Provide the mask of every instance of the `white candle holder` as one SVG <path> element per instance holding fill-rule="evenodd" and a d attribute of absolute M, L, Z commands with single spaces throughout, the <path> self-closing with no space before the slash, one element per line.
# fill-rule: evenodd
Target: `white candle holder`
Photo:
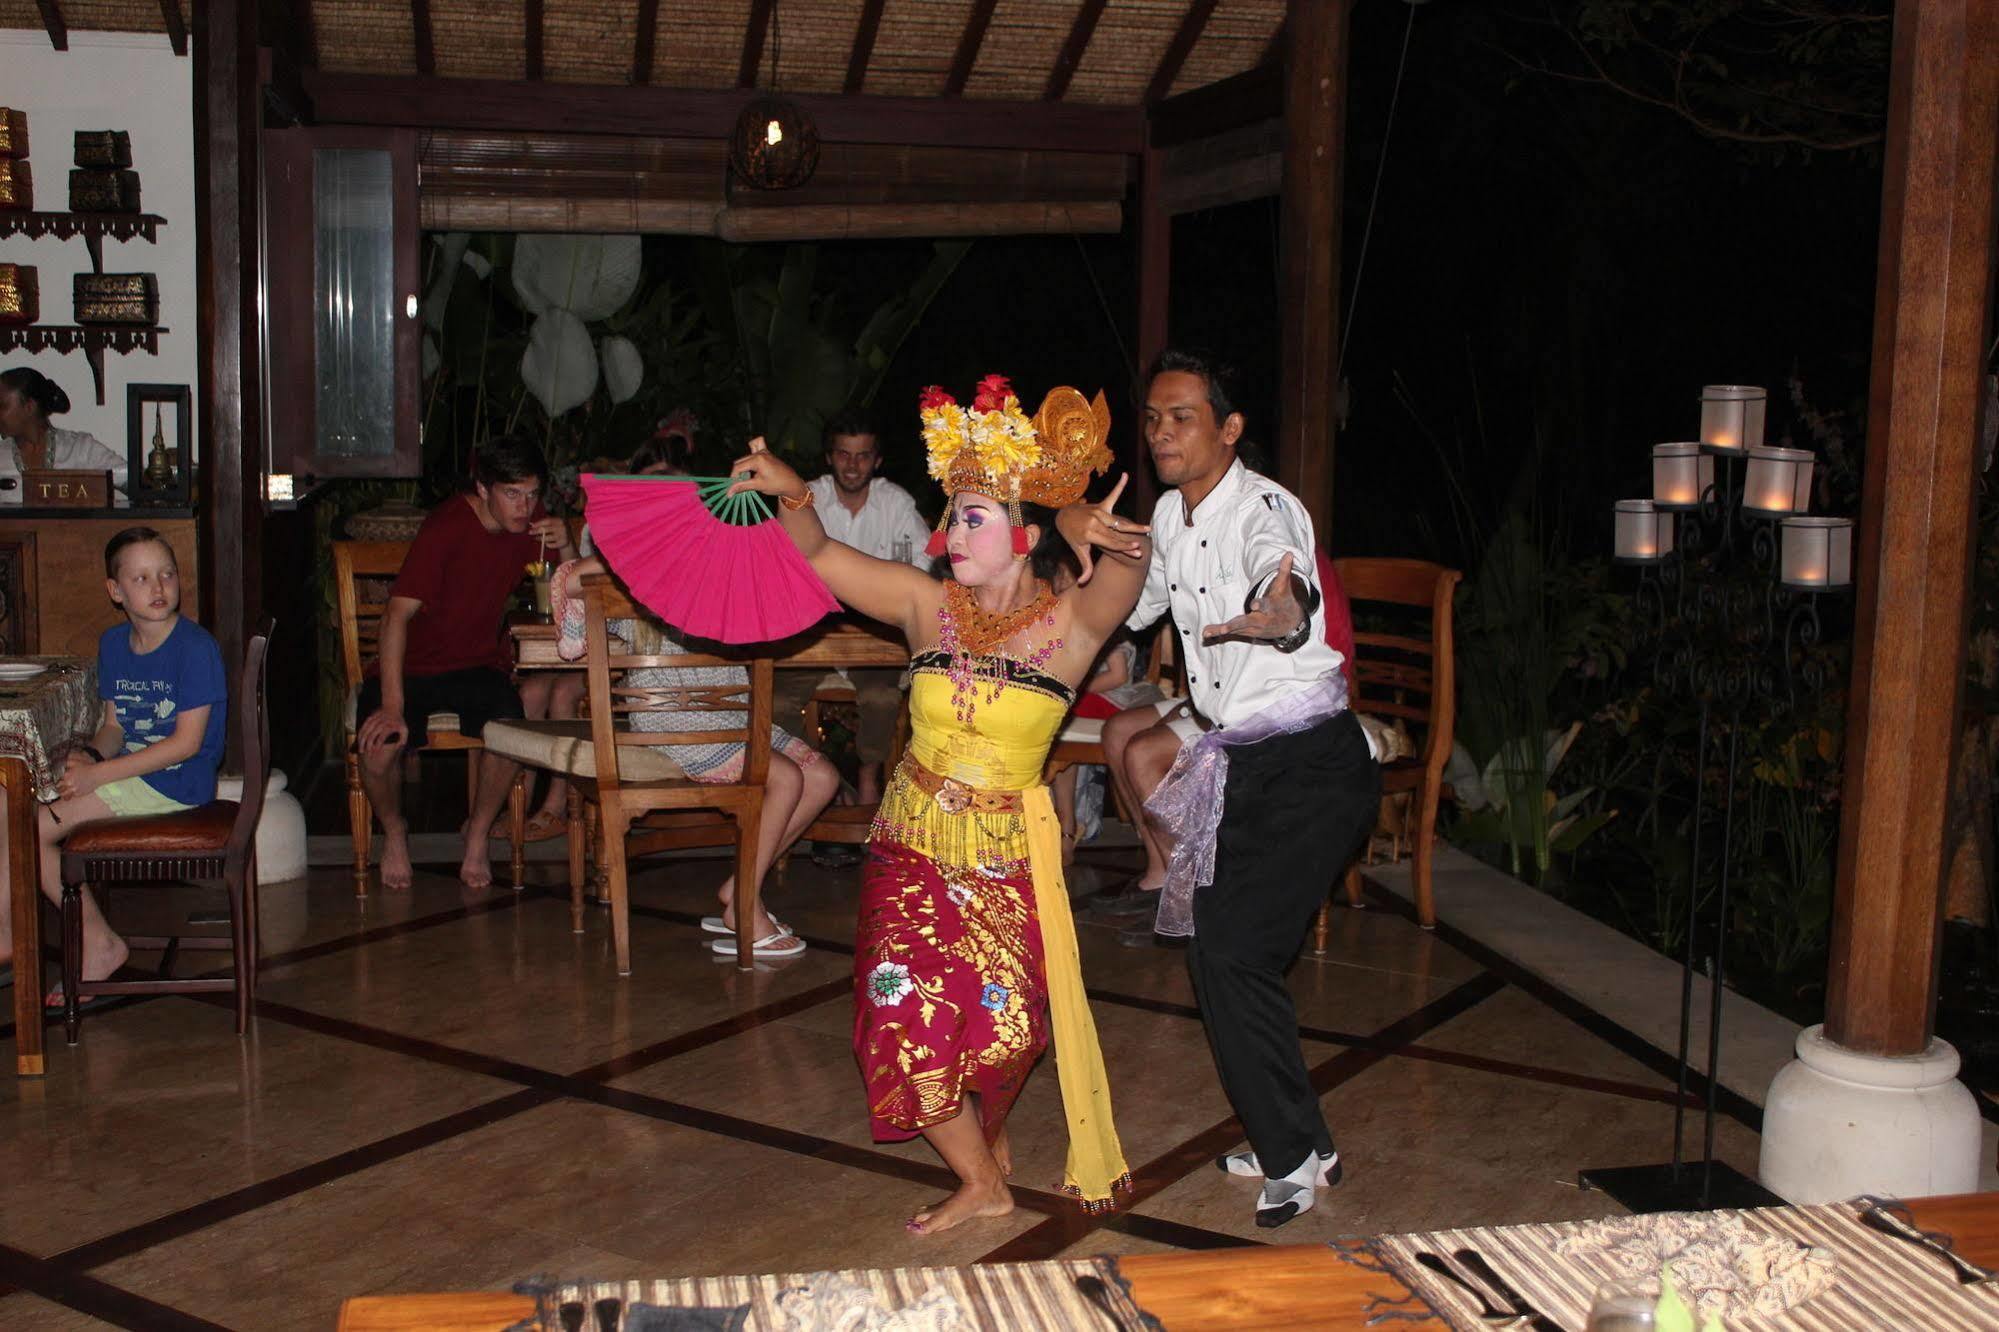
<path fill-rule="evenodd" d="M 1814 456 L 1809 450 L 1774 447 L 1750 447 L 1742 501 L 1744 510 L 1772 516 L 1801 514 L 1809 512 Z"/>
<path fill-rule="evenodd" d="M 1699 442 L 1673 442 L 1655 445 L 1652 450 L 1653 468 L 1653 504 L 1658 509 L 1675 511 L 1695 509 L 1714 485 L 1714 458 L 1704 453 Z"/>
<path fill-rule="evenodd" d="M 1700 436 L 1703 444 L 1710 452 L 1740 455 L 1744 450 L 1762 445 L 1767 401 L 1767 391 L 1760 387 L 1736 385 L 1708 385 L 1702 389 Z"/>
<path fill-rule="evenodd" d="M 1657 564 L 1673 552 L 1675 528 L 1673 512 L 1658 509 L 1650 498 L 1617 501 L 1614 507 L 1614 560 L 1624 564 Z"/>
<path fill-rule="evenodd" d="M 1849 518 L 1807 517 L 1788 517 L 1781 522 L 1780 582 L 1787 588 L 1806 591 L 1823 591 L 1849 587 L 1851 580 L 1853 522 Z"/>

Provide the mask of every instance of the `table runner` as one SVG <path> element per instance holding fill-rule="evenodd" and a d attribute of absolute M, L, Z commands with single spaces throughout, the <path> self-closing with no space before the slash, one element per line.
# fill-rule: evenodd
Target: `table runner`
<path fill-rule="evenodd" d="M 0 757 L 16 758 L 28 765 L 39 800 L 52 801 L 57 798 L 55 760 L 71 740 L 94 733 L 101 715 L 94 661 L 82 657 L 9 657 L 7 661 L 37 661 L 46 663 L 50 669 L 23 681 L 0 681 Z"/>
<path fill-rule="evenodd" d="M 1097 1277 L 1117 1310 L 1116 1325 L 1130 1329 L 1158 1329 L 1158 1323 L 1138 1309 L 1118 1271 L 1115 1257 L 1029 1263 L 899 1269 L 851 1269 L 829 1272 L 622 1281 L 528 1282 L 516 1289 L 536 1296 L 541 1313 L 529 1328 L 561 1332 L 557 1310 L 562 1303 L 580 1302 L 588 1306 L 605 1297 L 666 1307 L 727 1308 L 749 1305 L 748 1332 L 781 1332 L 812 1327 L 785 1314 L 779 1307 L 780 1296 L 800 1288 L 818 1290 L 844 1283 L 867 1293 L 884 1313 L 908 1309 L 940 1294 L 956 1304 L 961 1320 L 934 1325 L 986 1332 L 1067 1332 L 1112 1326 L 1113 1318 L 1076 1288 L 1077 1277 Z"/>
<path fill-rule="evenodd" d="M 1755 1229 L 1833 1251 L 1836 1272 L 1829 1290 L 1780 1316 L 1739 1316 L 1725 1322 L 1729 1332 L 1847 1332 L 1851 1329 L 1923 1329 L 1927 1332 L 1986 1332 L 1999 1327 L 1999 1282 L 1961 1288 L 1945 1259 L 1868 1229 L 1856 1219 L 1861 1207 L 1847 1203 L 1730 1212 Z M 1466 1331 L 1489 1328 L 1473 1295 L 1415 1262 L 1417 1253 L 1430 1253 L 1447 1258 L 1461 1248 L 1475 1249 L 1542 1314 L 1574 1332 L 1585 1328 L 1590 1301 L 1598 1284 L 1619 1275 L 1600 1259 L 1558 1255 L 1557 1240 L 1576 1231 L 1576 1222 L 1449 1230 L 1388 1236 L 1373 1242 L 1376 1249 L 1414 1290 L 1443 1314 L 1452 1327 Z"/>

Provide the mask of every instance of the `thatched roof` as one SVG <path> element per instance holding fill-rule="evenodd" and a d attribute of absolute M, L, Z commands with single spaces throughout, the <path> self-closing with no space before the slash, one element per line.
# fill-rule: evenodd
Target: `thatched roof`
<path fill-rule="evenodd" d="M 291 0 L 306 66 L 330 72 L 711 89 L 773 86 L 773 58 L 780 60 L 775 83 L 786 91 L 1017 100 L 1059 99 L 1077 103 L 1131 106 L 1207 85 L 1257 66 L 1269 57 L 1285 12 L 1284 0 L 787 0 L 771 25 L 772 0 L 462 0 Z M 43 29 L 47 10 L 68 28 L 169 33 L 161 0 L 0 0 L 0 27 Z M 190 26 L 194 0 L 167 0 Z"/>

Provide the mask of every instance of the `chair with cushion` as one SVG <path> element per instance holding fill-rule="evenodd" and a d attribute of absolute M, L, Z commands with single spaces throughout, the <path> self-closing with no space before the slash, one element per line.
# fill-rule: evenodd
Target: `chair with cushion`
<path fill-rule="evenodd" d="M 607 631 L 610 620 L 642 618 L 645 614 L 607 575 L 595 574 L 581 580 L 586 614 L 587 720 L 495 721 L 485 727 L 485 744 L 497 754 L 568 776 L 584 801 L 598 806 L 599 850 L 607 864 L 614 947 L 619 975 L 630 974 L 627 836 L 644 829 L 640 844 L 714 845 L 718 839 L 716 814 L 728 823 L 719 830 L 736 845 L 738 966 L 750 970 L 755 962 L 750 929 L 760 888 L 755 876 L 756 846 L 770 756 L 772 660 L 692 654 L 646 655 L 636 645 L 620 652 Z M 728 743 L 746 745 L 743 773 L 738 783 L 702 783 L 686 776 L 674 757 L 676 747 Z M 695 682 L 637 687 L 615 678 L 637 669 L 677 672 L 716 666 L 746 667 L 747 684 L 713 687 Z M 714 725 L 695 731 L 640 730 L 633 722 L 648 711 L 710 714 Z M 580 841 L 572 840 L 571 923 L 580 930 L 583 887 Z M 580 840 L 587 819 L 572 820 L 572 837 Z"/>
<path fill-rule="evenodd" d="M 1380 558 L 1344 558 L 1333 561 L 1354 609 L 1356 682 L 1349 702 L 1356 713 L 1392 724 L 1407 732 L 1412 753 L 1389 758 L 1381 768 L 1384 803 L 1406 796 L 1412 806 L 1406 831 L 1413 857 L 1412 875 L 1418 921 L 1425 928 L 1435 927 L 1431 866 L 1439 800 L 1449 792 L 1442 776 L 1453 745 L 1455 708 L 1453 601 L 1462 573 L 1425 560 Z M 1343 883 L 1349 904 L 1360 904 L 1359 865 L 1348 869 Z M 1321 906 L 1315 930 L 1315 951 L 1326 951 L 1328 907 Z"/>
<path fill-rule="evenodd" d="M 255 844 L 270 766 L 264 665 L 274 622 L 266 616 L 248 643 L 234 698 L 244 781 L 241 801 L 216 800 L 192 810 L 85 824 L 65 838 L 61 853 L 63 1016 L 68 1044 L 77 1043 L 82 1001 L 104 995 L 234 991 L 237 1034 L 244 1033 L 254 1003 L 258 952 Z M 133 947 L 164 949 L 158 979 L 82 981 L 82 891 L 94 889 L 102 906 L 109 891 L 144 886 L 158 887 L 219 880 L 229 896 L 230 938 L 206 936 L 127 937 Z M 233 953 L 233 977 L 177 980 L 170 975 L 179 950 L 228 949 Z"/>
<path fill-rule="evenodd" d="M 387 596 L 363 597 L 363 582 L 381 594 L 401 568 L 411 543 L 396 541 L 336 541 L 332 543 L 345 683 L 346 776 L 356 895 L 368 895 L 373 811 L 362 782 L 356 737 L 360 721 L 356 704 L 365 676 L 365 663 L 378 654 L 380 627 Z M 468 810 L 476 801 L 481 739 L 460 734 L 456 713 L 433 713 L 426 719 L 424 743 L 411 746 L 410 752 L 462 751 L 466 754 Z M 525 774 L 520 774 L 509 796 L 510 881 L 517 888 L 524 886 Z"/>

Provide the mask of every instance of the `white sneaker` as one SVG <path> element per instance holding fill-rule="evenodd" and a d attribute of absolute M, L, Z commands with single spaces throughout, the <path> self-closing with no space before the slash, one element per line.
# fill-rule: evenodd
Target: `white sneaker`
<path fill-rule="evenodd" d="M 1215 1163 L 1218 1169 L 1235 1176 L 1262 1179 L 1263 1172 L 1254 1152 L 1246 1150 L 1217 1157 Z M 1336 1186 L 1344 1176 L 1338 1153 L 1335 1149 L 1329 1156 L 1319 1158 L 1319 1173 L 1316 1187 L 1323 1188 Z"/>
<path fill-rule="evenodd" d="M 1312 1209 L 1316 1201 L 1317 1189 L 1338 1173 L 1337 1152 L 1324 1160 L 1313 1152 L 1289 1175 L 1275 1179 L 1265 1178 L 1254 1213 L 1255 1224 L 1260 1228 L 1276 1228 Z"/>

